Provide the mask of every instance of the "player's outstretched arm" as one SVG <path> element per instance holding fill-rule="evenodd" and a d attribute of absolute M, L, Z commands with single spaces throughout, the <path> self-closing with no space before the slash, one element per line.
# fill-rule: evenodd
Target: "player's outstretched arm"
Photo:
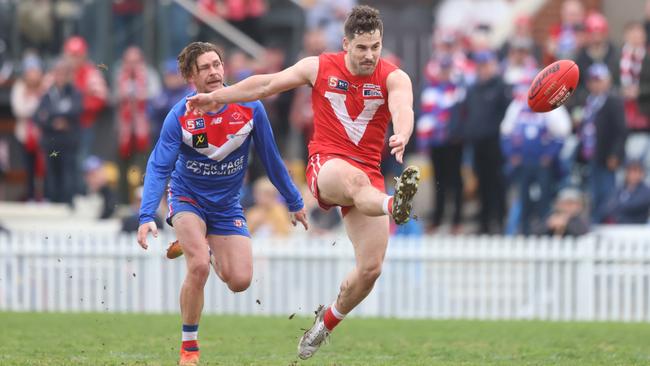
<path fill-rule="evenodd" d="M 318 57 L 315 56 L 302 59 L 292 66 L 285 69 L 277 73 L 254 75 L 247 78 L 231 86 L 219 89 L 209 93 L 199 93 L 187 99 L 187 109 L 202 112 L 206 112 L 214 110 L 217 106 L 228 103 L 244 102 L 248 102 L 257 100 L 295 88 L 299 86 L 311 84 L 315 80 L 318 70 Z"/>
<path fill-rule="evenodd" d="M 388 107 L 392 117 L 394 135 L 389 138 L 389 147 L 399 163 L 403 163 L 403 155 L 413 130 L 414 121 L 412 85 L 409 76 L 403 71 L 398 69 L 392 72 L 387 78 L 388 100 Z"/>

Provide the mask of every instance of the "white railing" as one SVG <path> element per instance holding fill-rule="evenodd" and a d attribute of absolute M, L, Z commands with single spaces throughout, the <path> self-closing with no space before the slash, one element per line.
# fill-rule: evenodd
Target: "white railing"
<path fill-rule="evenodd" d="M 372 293 L 352 314 L 359 316 L 423 318 L 598 320 L 650 321 L 650 235 L 631 237 L 588 236 L 578 239 L 480 237 L 428 237 L 413 239 L 391 239 L 383 272 Z M 185 271 L 184 259 L 169 260 L 164 257 L 164 247 L 171 238 L 164 235 L 158 240 L 153 240 L 148 251 L 141 251 L 133 236 L 90 232 L 70 233 L 46 233 L 20 232 L 0 236 L 0 310 L 20 311 L 103 312 L 179 312 L 178 295 Z M 234 294 L 215 276 L 211 276 L 206 289 L 204 312 L 226 314 L 309 314 L 320 304 L 329 303 L 336 297 L 340 281 L 354 264 L 350 242 L 341 238 L 312 238 L 303 237 L 279 240 L 254 239 L 254 278 L 250 288 L 243 293 Z"/>

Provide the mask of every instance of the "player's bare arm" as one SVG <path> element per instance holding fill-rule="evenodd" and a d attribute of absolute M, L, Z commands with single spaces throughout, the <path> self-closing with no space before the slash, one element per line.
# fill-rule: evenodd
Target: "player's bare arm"
<path fill-rule="evenodd" d="M 210 93 L 200 93 L 188 98 L 187 103 L 187 109 L 202 112 L 213 111 L 217 106 L 229 103 L 254 101 L 304 85 L 313 85 L 318 71 L 318 57 L 314 56 L 302 59 L 292 66 L 285 69 L 277 73 L 269 74 L 254 75 L 243 80 L 231 86 L 216 90 Z"/>
<path fill-rule="evenodd" d="M 398 69 L 391 73 L 387 78 L 388 100 L 388 105 L 392 118 L 394 134 L 389 138 L 389 146 L 391 149 L 391 154 L 395 155 L 396 159 L 399 163 L 403 163 L 403 155 L 413 130 L 414 121 L 412 84 L 409 76 L 403 71 Z"/>
<path fill-rule="evenodd" d="M 308 218 L 307 214 L 304 208 L 300 210 L 295 212 L 291 212 L 290 215 L 291 222 L 293 226 L 296 226 L 299 221 L 307 231 L 309 229 Z"/>
<path fill-rule="evenodd" d="M 158 236 L 158 231 L 157 226 L 154 221 L 150 221 L 140 225 L 137 232 L 137 240 L 139 244 L 145 250 L 149 247 L 146 241 L 148 233 L 152 232 L 153 236 L 156 237 Z"/>

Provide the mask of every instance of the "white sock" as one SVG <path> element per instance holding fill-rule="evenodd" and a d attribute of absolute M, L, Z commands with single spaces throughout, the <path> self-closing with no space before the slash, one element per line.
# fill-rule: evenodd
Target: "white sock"
<path fill-rule="evenodd" d="M 331 305 L 330 309 L 332 313 L 337 319 L 342 320 L 345 316 L 347 314 L 343 314 L 339 312 L 336 308 L 336 302 L 335 302 Z"/>
<path fill-rule="evenodd" d="M 385 215 L 390 215 L 389 206 L 389 202 L 392 197 L 393 196 L 386 196 L 384 199 L 382 206 L 382 209 Z"/>
<path fill-rule="evenodd" d="M 183 325 L 182 334 L 182 341 L 188 341 L 197 340 L 198 338 L 198 325 Z"/>

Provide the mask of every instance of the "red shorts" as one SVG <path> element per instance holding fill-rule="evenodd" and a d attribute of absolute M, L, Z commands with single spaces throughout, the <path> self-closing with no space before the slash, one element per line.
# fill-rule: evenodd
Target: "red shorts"
<path fill-rule="evenodd" d="M 373 167 L 345 156 L 333 154 L 321 154 L 317 153 L 309 157 L 306 169 L 306 180 L 311 192 L 318 202 L 320 207 L 326 210 L 338 205 L 333 204 L 329 204 L 322 201 L 319 194 L 317 180 L 321 167 L 328 161 L 332 159 L 341 159 L 364 172 L 369 179 L 372 186 L 385 193 L 384 178 L 380 171 L 379 167 Z M 353 206 L 342 206 L 342 214 L 345 215 Z"/>

